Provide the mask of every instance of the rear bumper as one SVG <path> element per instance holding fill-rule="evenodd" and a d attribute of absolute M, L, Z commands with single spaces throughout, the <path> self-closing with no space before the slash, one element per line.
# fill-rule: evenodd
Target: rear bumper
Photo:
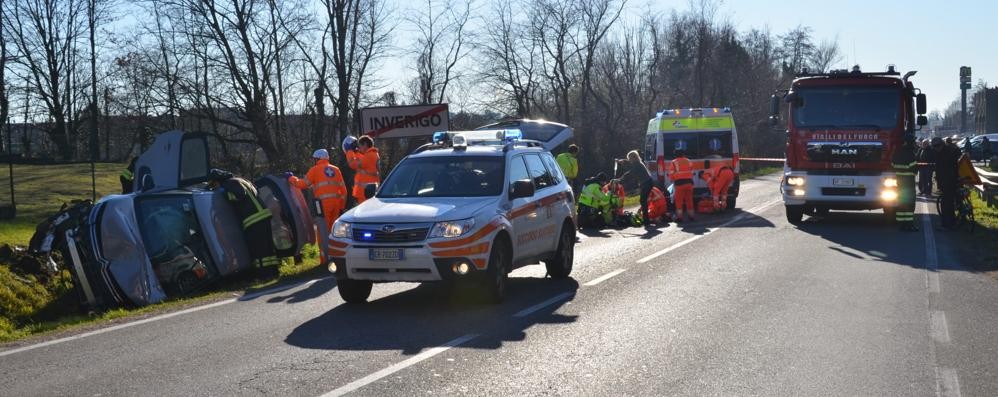
<path fill-rule="evenodd" d="M 894 173 L 882 173 L 878 175 L 810 175 L 805 172 L 790 172 L 785 174 L 781 183 L 781 192 L 785 205 L 798 205 L 819 206 L 831 209 L 841 209 L 845 210 L 890 208 L 896 206 L 897 201 L 896 196 L 898 189 L 894 187 L 885 187 L 885 180 L 895 178 Z M 800 177 L 804 179 L 804 186 L 790 186 L 787 179 L 791 177 Z"/>

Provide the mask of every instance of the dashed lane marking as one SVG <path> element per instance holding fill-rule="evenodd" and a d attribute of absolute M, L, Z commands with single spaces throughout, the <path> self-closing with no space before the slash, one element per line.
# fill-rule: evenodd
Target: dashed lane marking
<path fill-rule="evenodd" d="M 609 273 L 583 284 L 585 286 L 594 286 L 626 271 L 626 269 L 618 269 Z"/>
<path fill-rule="evenodd" d="M 941 380 L 937 387 L 937 395 L 945 397 L 961 397 L 959 378 L 956 369 L 948 368 L 937 368 L 937 379 Z"/>
<path fill-rule="evenodd" d="M 347 384 L 323 395 L 323 397 L 330 397 L 341 396 L 361 388 L 365 386 L 425 360 L 431 358 L 452 348 L 459 346 L 472 340 L 478 337 L 478 334 L 467 334 L 445 343 L 440 346 L 431 348 L 410 358 L 383 369 Z"/>
<path fill-rule="evenodd" d="M 936 310 L 930 312 L 930 333 L 933 339 L 938 343 L 945 344 L 950 343 L 950 339 L 945 312 Z"/>
<path fill-rule="evenodd" d="M 657 252 L 640 259 L 635 263 L 642 264 L 659 257 L 688 244 L 705 237 L 718 230 L 726 227 L 743 220 L 750 214 L 754 215 L 782 202 L 779 199 L 747 210 L 743 213 L 736 216 L 730 220 L 716 227 L 710 228 L 702 234 L 696 235 Z"/>
<path fill-rule="evenodd" d="M 164 314 L 84 333 L 21 347 L 0 352 L 0 357 L 54 345 L 114 331 L 183 315 L 221 306 L 240 301 L 250 300 L 262 296 L 295 288 L 301 286 L 309 286 L 317 282 L 330 278 L 331 276 L 281 286 L 266 290 L 250 294 L 244 295 L 238 298 L 234 298 Z"/>
<path fill-rule="evenodd" d="M 571 297 L 575 294 L 571 292 L 566 292 L 555 296 L 549 299 L 524 309 L 520 311 L 512 316 L 521 318 L 529 315 L 546 307 L 554 304 Z"/>

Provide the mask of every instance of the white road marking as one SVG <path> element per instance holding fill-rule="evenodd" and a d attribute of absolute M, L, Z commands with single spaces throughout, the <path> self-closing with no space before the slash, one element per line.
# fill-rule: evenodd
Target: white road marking
<path fill-rule="evenodd" d="M 930 312 L 930 333 L 933 339 L 937 342 L 943 344 L 949 343 L 950 339 L 945 312 L 936 310 Z"/>
<path fill-rule="evenodd" d="M 285 285 L 235 298 L 225 300 L 147 318 L 79 334 L 21 347 L 0 352 L 0 357 L 63 343 L 84 338 L 157 321 L 221 306 L 240 301 L 253 299 L 257 297 L 287 290 L 301 286 L 309 286 L 319 281 L 330 278 L 332 276 L 291 284 Z"/>
<path fill-rule="evenodd" d="M 716 227 L 710 228 L 702 234 L 696 235 L 657 252 L 640 259 L 635 263 L 640 264 L 645 263 L 668 253 L 683 246 L 700 239 L 722 228 L 729 226 L 742 220 L 749 214 L 755 214 L 763 211 L 781 202 L 781 200 L 776 200 L 750 209 L 726 222 Z"/>
<path fill-rule="evenodd" d="M 593 286 L 598 284 L 609 279 L 626 271 L 626 269 L 618 269 L 613 271 L 595 279 L 584 284 L 584 286 Z"/>
<path fill-rule="evenodd" d="M 361 388 L 365 386 L 420 362 L 433 357 L 454 347 L 459 346 L 472 340 L 479 336 L 478 334 L 468 334 L 445 343 L 440 346 L 431 348 L 410 358 L 378 371 L 324 394 L 323 397 L 330 397 L 341 396 Z"/>
<path fill-rule="evenodd" d="M 937 396 L 954 397 L 960 397 L 961 395 L 959 383 L 959 378 L 956 369 L 948 368 L 937 368 L 937 379 L 941 381 L 939 385 L 937 385 Z"/>
<path fill-rule="evenodd" d="M 927 279 L 928 287 L 928 291 L 934 294 L 938 294 L 941 292 L 939 278 L 939 274 L 936 272 L 928 273 L 928 281 Z"/>
<path fill-rule="evenodd" d="M 546 307 L 571 297 L 575 294 L 571 292 L 565 292 L 542 302 L 524 309 L 520 311 L 513 315 L 515 317 L 525 317 L 533 313 Z"/>

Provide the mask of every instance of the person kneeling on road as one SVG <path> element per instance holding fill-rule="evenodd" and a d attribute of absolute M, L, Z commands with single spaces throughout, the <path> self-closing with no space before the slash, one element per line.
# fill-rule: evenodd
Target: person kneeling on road
<path fill-rule="evenodd" d="M 610 197 L 602 191 L 601 187 L 606 181 L 606 174 L 600 173 L 594 177 L 586 180 L 579 199 L 578 211 L 578 215 L 580 227 L 601 227 L 612 223 L 613 219 L 613 214 L 610 203 Z"/>

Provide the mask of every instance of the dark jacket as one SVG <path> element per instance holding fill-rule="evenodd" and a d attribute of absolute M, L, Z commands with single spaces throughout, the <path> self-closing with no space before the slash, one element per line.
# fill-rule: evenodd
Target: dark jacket
<path fill-rule="evenodd" d="M 635 163 L 629 163 L 627 170 L 620 178 L 625 187 L 632 186 L 640 186 L 642 187 L 654 185 L 654 181 L 647 167 L 642 160 Z"/>
<path fill-rule="evenodd" d="M 918 161 L 922 163 L 935 163 L 936 153 L 931 147 L 927 147 L 919 150 L 918 155 Z M 925 168 L 930 169 L 934 168 L 934 165 L 927 165 L 922 167 Z"/>
<path fill-rule="evenodd" d="M 936 157 L 935 176 L 938 184 L 944 189 L 956 187 L 959 178 L 958 165 L 959 159 L 962 153 L 959 148 L 951 145 L 944 145 L 941 149 L 935 153 Z"/>

